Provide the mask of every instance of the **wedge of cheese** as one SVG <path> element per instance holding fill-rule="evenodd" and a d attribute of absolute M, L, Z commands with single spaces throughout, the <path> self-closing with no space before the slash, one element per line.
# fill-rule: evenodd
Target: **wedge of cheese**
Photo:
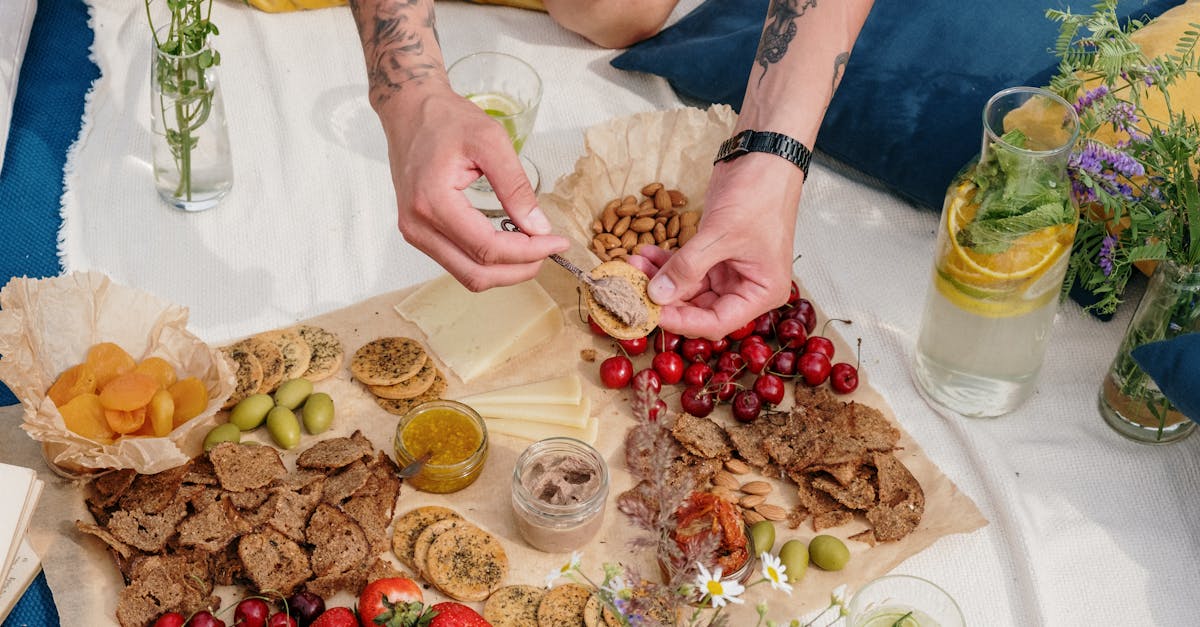
<path fill-rule="evenodd" d="M 395 307 L 398 313 L 418 325 L 427 337 L 428 348 L 464 381 L 468 382 L 498 367 L 510 358 L 526 352 L 555 337 L 563 329 L 563 318 L 560 308 L 545 290 L 533 280 L 511 286 L 494 288 L 480 293 L 470 292 L 449 275 L 444 275 L 417 289 Z"/>
<path fill-rule="evenodd" d="M 571 405 L 530 403 L 518 404 L 496 404 L 463 402 L 475 409 L 479 414 L 485 418 L 545 423 L 575 428 L 583 428 L 589 419 L 591 406 L 590 399 L 583 396 L 579 403 Z"/>
<path fill-rule="evenodd" d="M 534 441 L 552 437 L 571 437 L 585 442 L 591 445 L 595 443 L 598 433 L 598 420 L 593 417 L 589 419 L 582 429 L 547 423 L 518 420 L 485 419 L 489 434 L 501 434 Z"/>
<path fill-rule="evenodd" d="M 582 397 L 582 383 L 578 374 L 573 373 L 561 377 L 503 388 L 496 389 L 459 398 L 458 400 L 469 405 L 478 404 L 494 405 L 537 404 L 556 404 L 561 405 L 578 404 Z"/>

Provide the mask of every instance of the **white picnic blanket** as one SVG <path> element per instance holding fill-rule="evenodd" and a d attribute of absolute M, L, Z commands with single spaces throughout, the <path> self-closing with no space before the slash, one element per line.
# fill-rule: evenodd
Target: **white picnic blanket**
<path fill-rule="evenodd" d="M 929 455 L 979 506 L 992 524 L 972 534 L 945 538 L 897 569 L 931 579 L 952 593 L 972 625 L 1195 624 L 1200 573 L 1200 438 L 1160 448 L 1127 443 L 1103 424 L 1095 408 L 1099 381 L 1116 349 L 1131 307 L 1108 325 L 1092 320 L 1071 303 L 1061 307 L 1036 395 L 1019 412 L 991 421 L 939 416 L 923 402 L 910 380 L 910 361 L 929 277 L 936 218 L 819 159 L 805 191 L 796 242 L 798 276 L 827 313 L 854 320 L 843 335 L 863 338 L 863 371 Z M 403 242 L 395 226 L 395 210 L 381 130 L 367 102 L 361 50 L 348 9 L 267 16 L 233 2 L 218 2 L 214 11 L 235 169 L 233 192 L 217 209 L 199 215 L 176 212 L 157 200 L 150 173 L 147 26 L 138 1 L 93 0 L 96 60 L 101 69 L 68 170 L 61 247 L 66 271 L 94 269 L 190 308 L 192 330 L 213 342 L 279 326 L 434 277 L 441 269 Z M 547 189 L 582 153 L 582 129 L 608 119 L 640 111 L 682 106 L 662 79 L 615 71 L 607 62 L 614 56 L 555 26 L 546 15 L 511 9 L 438 2 L 438 29 L 447 61 L 480 50 L 501 50 L 528 59 L 542 74 L 546 87 L 541 112 L 525 153 L 540 166 Z M 68 543 L 54 540 L 66 527 L 44 506 L 33 533 L 66 624 L 98 624 L 65 600 L 82 583 Z M 30 442 L 0 442 L 3 457 L 29 457 Z M 700 2 L 683 0 L 673 20 Z"/>

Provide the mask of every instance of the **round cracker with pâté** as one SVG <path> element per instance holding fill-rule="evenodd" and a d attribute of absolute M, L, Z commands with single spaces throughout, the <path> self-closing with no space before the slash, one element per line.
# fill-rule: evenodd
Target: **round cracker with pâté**
<path fill-rule="evenodd" d="M 607 302 L 603 305 L 597 301 L 592 289 L 584 289 L 585 301 L 589 315 L 604 331 L 614 338 L 624 340 L 635 339 L 647 336 L 658 324 L 661 311 L 661 307 L 650 299 L 647 290 L 649 279 L 643 272 L 623 260 L 611 260 L 593 268 L 589 274 L 594 279 L 607 278 L 611 281 L 621 281 L 627 286 L 616 290 L 624 293 L 626 298 L 617 299 L 621 302 Z M 630 318 L 630 322 L 624 322 L 612 309 L 620 309 Z"/>

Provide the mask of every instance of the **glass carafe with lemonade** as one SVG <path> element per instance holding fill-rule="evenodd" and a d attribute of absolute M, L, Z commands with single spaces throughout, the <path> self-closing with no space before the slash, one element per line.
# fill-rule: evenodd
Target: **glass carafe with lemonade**
<path fill-rule="evenodd" d="M 446 72 L 453 90 L 478 106 L 505 129 L 516 153 L 520 155 L 535 122 L 542 93 L 542 81 L 534 68 L 519 58 L 499 52 L 481 52 L 466 56 L 452 64 Z M 471 203 L 488 216 L 501 217 L 505 214 L 486 177 L 480 177 L 465 190 Z M 522 165 L 535 193 L 539 190 L 540 176 L 535 165 L 526 157 L 520 156 Z"/>
<path fill-rule="evenodd" d="M 1043 88 L 1017 87 L 1000 91 L 989 100 L 983 112 L 983 143 L 980 157 L 965 168 L 949 186 L 939 226 L 932 278 L 916 350 L 914 378 L 927 396 L 940 405 L 967 416 L 996 416 L 1015 410 L 1033 391 L 1050 334 L 1076 230 L 1078 214 L 1067 172 L 1068 159 L 1078 134 L 1078 118 L 1071 104 Z"/>

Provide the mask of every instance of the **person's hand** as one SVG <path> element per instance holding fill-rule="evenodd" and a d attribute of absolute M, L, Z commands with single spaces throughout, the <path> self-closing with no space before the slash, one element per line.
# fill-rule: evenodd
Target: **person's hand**
<path fill-rule="evenodd" d="M 537 200 L 504 128 L 475 105 L 453 92 L 445 82 L 434 82 L 415 93 L 395 97 L 378 110 L 386 133 L 398 214 L 398 227 L 405 240 L 434 259 L 471 291 L 480 291 L 497 286 L 519 283 L 536 275 L 542 261 L 551 254 L 568 249 L 568 240 L 551 234 L 551 225 L 537 205 Z M 482 174 L 486 174 L 504 209 L 524 233 L 513 233 L 496 230 L 490 221 L 469 203 L 463 191 Z"/>
<path fill-rule="evenodd" d="M 794 165 L 774 155 L 752 153 L 716 167 L 707 194 L 704 214 L 696 235 L 673 254 L 653 246 L 639 248 L 639 254 L 629 257 L 631 263 L 652 277 L 649 287 L 650 298 L 663 306 L 659 327 L 679 334 L 717 339 L 740 327 L 758 315 L 785 302 L 790 292 L 793 235 L 803 177 Z"/>

